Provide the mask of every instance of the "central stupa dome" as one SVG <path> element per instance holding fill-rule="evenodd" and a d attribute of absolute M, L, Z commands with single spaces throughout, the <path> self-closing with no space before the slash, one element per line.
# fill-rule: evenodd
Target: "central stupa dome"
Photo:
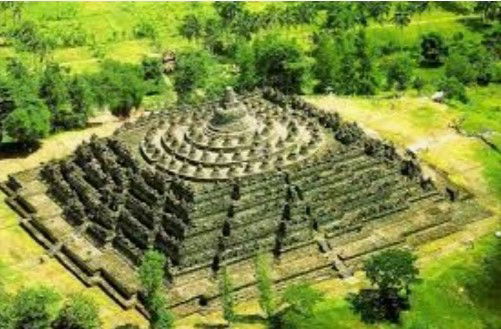
<path fill-rule="evenodd" d="M 246 105 L 239 101 L 235 93 L 231 87 L 227 87 L 225 91 L 224 97 L 218 106 L 214 109 L 214 113 L 210 123 L 209 127 L 216 132 L 227 133 L 240 133 L 249 129 L 252 123 L 250 118 L 248 115 Z"/>
<path fill-rule="evenodd" d="M 154 165 L 170 174 L 196 181 L 223 180 L 247 176 L 279 168 L 305 159 L 318 150 L 324 139 L 324 135 L 321 131 L 318 122 L 301 113 L 279 106 L 260 97 L 246 97 L 241 100 L 229 86 L 222 100 L 215 105 L 190 112 L 179 112 L 172 114 L 169 120 L 149 130 L 145 137 L 141 146 L 142 153 L 149 163 Z"/>

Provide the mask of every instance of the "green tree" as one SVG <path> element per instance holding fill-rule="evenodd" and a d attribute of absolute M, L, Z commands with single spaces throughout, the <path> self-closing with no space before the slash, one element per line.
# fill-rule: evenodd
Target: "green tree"
<path fill-rule="evenodd" d="M 275 300 L 273 288 L 273 280 L 271 277 L 271 269 L 269 257 L 261 251 L 256 254 L 255 259 L 255 275 L 257 283 L 257 287 L 259 294 L 258 301 L 261 308 L 265 313 L 268 318 L 270 318 L 274 315 L 275 307 Z"/>
<path fill-rule="evenodd" d="M 99 311 L 94 301 L 89 297 L 82 295 L 74 295 L 66 302 L 52 325 L 53 329 L 101 329 L 101 322 L 99 319 Z"/>
<path fill-rule="evenodd" d="M 324 300 L 324 295 L 320 292 L 309 285 L 305 283 L 301 283 L 290 286 L 286 289 L 283 297 L 283 301 L 287 306 L 281 320 L 282 324 L 282 327 L 289 329 L 301 328 L 301 324 L 307 323 L 307 320 L 314 318 L 314 308 L 316 305 Z"/>
<path fill-rule="evenodd" d="M 57 312 L 57 308 L 60 298 L 58 294 L 51 289 L 44 287 L 37 287 L 33 288 L 26 288 L 17 293 L 13 300 L 14 320 L 14 329 L 23 329 L 27 328 L 34 329 L 49 329 L 52 322 Z"/>
<path fill-rule="evenodd" d="M 364 25 L 366 24 L 366 18 L 360 6 L 356 4 L 347 2 L 329 2 L 325 4 L 326 17 L 325 22 L 325 28 L 332 30 L 339 33 L 350 29 L 356 26 L 357 24 Z"/>
<path fill-rule="evenodd" d="M 401 311 L 409 308 L 410 286 L 418 281 L 418 276 L 419 272 L 415 265 L 416 257 L 407 250 L 390 249 L 379 253 L 371 257 L 364 262 L 363 268 L 368 279 L 375 288 L 371 289 L 363 289 L 356 294 L 350 294 L 347 299 L 351 304 L 354 311 L 360 314 L 363 321 L 371 323 L 379 321 L 387 321 L 398 323 L 400 318 Z"/>
<path fill-rule="evenodd" d="M 255 49 L 256 67 L 256 73 L 259 78 L 261 86 L 268 86 L 276 88 L 286 93 L 300 93 L 303 85 L 307 79 L 307 75 L 310 70 L 310 61 L 304 54 L 302 50 L 294 40 L 290 40 L 275 34 L 269 34 L 264 37 L 255 41 L 254 47 Z"/>
<path fill-rule="evenodd" d="M 483 19 L 487 21 L 501 20 L 501 4 L 497 1 L 484 1 L 480 2 L 476 2 L 474 9 L 475 12 L 482 14 Z"/>
<path fill-rule="evenodd" d="M 250 43 L 241 43 L 237 49 L 235 57 L 235 61 L 239 67 L 239 72 L 237 80 L 237 88 L 240 90 L 249 90 L 253 88 L 258 85 L 259 79 L 256 70 L 255 55 L 253 47 Z"/>
<path fill-rule="evenodd" d="M 96 96 L 97 103 L 101 105 L 108 105 L 112 114 L 119 117 L 129 117 L 133 109 L 141 106 L 145 92 L 145 87 L 143 79 L 143 72 L 138 66 L 109 60 L 102 63 L 101 71 L 98 75 L 94 77 L 93 92 Z"/>
<path fill-rule="evenodd" d="M 71 114 L 71 106 L 68 91 L 68 85 L 67 72 L 57 63 L 52 62 L 47 64 L 40 79 L 39 95 L 41 99 L 43 99 L 52 114 L 52 128 L 55 129 L 66 127 L 65 120 L 68 114 Z"/>
<path fill-rule="evenodd" d="M 224 1 L 222 2 L 216 2 L 213 4 L 216 11 L 221 18 L 225 23 L 231 23 L 239 15 L 245 10 L 244 6 L 246 5 L 242 2 L 228 1 Z"/>
<path fill-rule="evenodd" d="M 15 103 L 14 99 L 12 82 L 6 77 L 0 77 L 0 144 L 3 136 L 3 121 L 15 108 Z"/>
<path fill-rule="evenodd" d="M 220 272 L 219 276 L 219 290 L 221 295 L 223 311 L 223 315 L 224 319 L 230 323 L 232 323 L 235 319 L 234 304 L 235 304 L 234 300 L 233 291 L 233 284 L 227 270 L 227 266 L 223 266 Z"/>
<path fill-rule="evenodd" d="M 154 250 L 150 250 L 145 254 L 141 265 L 139 268 L 139 278 L 145 291 L 147 298 L 154 296 L 156 292 L 163 288 L 164 284 L 165 274 L 166 260 L 165 256 L 161 253 Z"/>
<path fill-rule="evenodd" d="M 388 249 L 371 257 L 366 261 L 364 262 L 363 269 L 372 285 L 378 286 L 377 287 L 382 290 L 389 289 L 394 289 L 398 291 L 403 291 L 407 296 L 410 292 L 410 285 L 417 282 L 419 271 L 415 264 L 417 257 L 407 250 L 395 249 Z"/>
<path fill-rule="evenodd" d="M 164 77 L 163 73 L 164 69 L 161 58 L 159 57 L 144 57 L 141 63 L 141 67 L 143 72 L 143 78 L 146 85 L 146 89 L 145 93 L 148 95 L 160 94 L 165 86 Z"/>
<path fill-rule="evenodd" d="M 181 35 L 189 39 L 189 40 L 201 37 L 202 35 L 203 29 L 203 25 L 200 21 L 200 20 L 196 15 L 190 14 L 186 16 L 185 16 L 181 25 L 179 29 Z"/>
<path fill-rule="evenodd" d="M 366 2 L 367 8 L 368 16 L 378 23 L 381 24 L 387 19 L 391 9 L 392 4 L 391 2 L 381 1 L 374 1 L 372 2 Z"/>
<path fill-rule="evenodd" d="M 169 311 L 164 286 L 165 270 L 167 261 L 164 255 L 157 251 L 151 250 L 145 253 L 141 266 L 139 268 L 139 277 L 146 296 L 146 303 L 145 305 L 151 317 L 150 321 L 152 329 L 169 329 L 173 328 L 174 319 L 173 314 Z"/>
<path fill-rule="evenodd" d="M 394 12 L 392 20 L 395 25 L 401 29 L 406 26 L 410 24 L 411 20 L 411 14 L 410 12 L 407 4 L 403 2 L 399 2 L 396 6 Z"/>
<path fill-rule="evenodd" d="M 177 57 L 174 86 L 176 91 L 181 99 L 187 99 L 189 95 L 196 90 L 205 86 L 210 69 L 210 66 L 213 65 L 213 58 L 205 51 L 194 52 L 182 53 Z"/>
<path fill-rule="evenodd" d="M 69 98 L 73 115 L 76 121 L 74 124 L 75 127 L 84 127 L 92 113 L 92 107 L 94 104 L 94 97 L 93 92 L 88 80 L 85 76 L 77 75 L 72 77 L 68 85 L 68 90 Z"/>
<path fill-rule="evenodd" d="M 467 103 L 469 100 L 464 85 L 455 77 L 450 77 L 442 79 L 438 82 L 438 88 L 444 92 L 446 99 L 457 100 L 463 103 Z"/>
<path fill-rule="evenodd" d="M 403 53 L 395 56 L 385 63 L 386 73 L 386 80 L 388 88 L 392 88 L 394 87 L 398 90 L 403 90 L 407 88 L 413 77 L 414 64 L 407 54 Z"/>
<path fill-rule="evenodd" d="M 371 95 L 375 93 L 377 82 L 375 75 L 374 67 L 372 61 L 372 55 L 369 48 L 364 30 L 360 30 L 357 34 L 355 38 L 354 44 L 355 48 L 355 54 L 357 62 L 356 68 L 357 70 L 355 84 L 355 93 L 362 95 Z"/>
<path fill-rule="evenodd" d="M 430 67 L 436 67 L 442 65 L 447 54 L 448 49 L 443 38 L 440 33 L 434 32 L 430 32 L 421 36 L 420 46 L 421 64 Z"/>
<path fill-rule="evenodd" d="M 215 57 L 205 50 L 189 52 L 179 54 L 176 59 L 176 70 L 174 74 L 174 88 L 178 95 L 179 101 L 187 103 L 196 103 L 201 101 L 218 97 L 223 91 L 226 86 L 234 84 L 234 74 L 228 71 L 226 67 L 218 62 Z"/>
<path fill-rule="evenodd" d="M 18 106 L 16 106 L 16 109 L 9 114 L 5 120 L 4 127 L 9 136 L 19 142 L 28 145 L 35 143 L 40 139 L 48 135 L 50 131 L 50 120 L 51 114 L 43 102 L 35 100 L 31 101 L 25 101 Z"/>
<path fill-rule="evenodd" d="M 338 66 L 339 62 L 338 60 L 339 54 L 336 48 L 336 44 L 333 38 L 329 34 L 323 33 L 318 38 L 313 55 L 315 62 L 313 68 L 314 74 L 318 81 L 316 88 L 317 92 L 323 92 L 328 91 L 332 88 L 335 77 L 335 70 Z"/>

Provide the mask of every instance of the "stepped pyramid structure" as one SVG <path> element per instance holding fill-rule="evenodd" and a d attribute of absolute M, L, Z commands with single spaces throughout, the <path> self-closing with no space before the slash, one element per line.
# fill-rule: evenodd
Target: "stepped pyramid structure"
<path fill-rule="evenodd" d="M 121 128 L 110 138 L 94 138 L 78 147 L 72 156 L 13 176 L 2 187 L 10 195 L 9 202 L 22 217 L 21 224 L 56 257 L 88 285 L 99 285 L 125 307 L 141 306 L 139 288 L 135 271 L 145 252 L 152 248 L 162 251 L 168 258 L 166 281 L 174 308 L 180 313 L 186 314 L 217 303 L 218 292 L 215 277 L 221 266 L 228 266 L 241 297 L 253 296 L 252 258 L 259 249 L 274 255 L 274 277 L 279 287 L 294 280 L 319 280 L 335 276 L 348 277 L 364 257 L 381 249 L 398 246 L 411 247 L 456 231 L 470 221 L 486 215 L 471 196 L 439 176 L 434 180 L 425 177 L 413 154 L 402 155 L 391 145 L 368 136 L 354 123 L 343 122 L 337 114 L 322 112 L 296 96 L 285 96 L 271 88 L 240 96 L 229 87 L 221 101 L 194 108 L 151 114 Z"/>

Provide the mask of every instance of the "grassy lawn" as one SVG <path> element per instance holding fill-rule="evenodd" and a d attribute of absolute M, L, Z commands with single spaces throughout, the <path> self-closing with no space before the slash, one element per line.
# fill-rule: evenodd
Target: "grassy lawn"
<path fill-rule="evenodd" d="M 477 242 L 473 250 L 458 251 L 451 255 L 441 258 L 439 263 L 435 262 L 424 268 L 422 272 L 423 281 L 414 288 L 411 299 L 412 309 L 404 313 L 402 326 L 387 324 L 365 325 L 351 311 L 347 302 L 342 299 L 328 299 L 317 307 L 315 318 L 300 328 L 334 328 L 338 329 L 401 328 L 416 329 L 420 328 L 437 329 L 447 328 L 452 329 L 470 329 L 501 328 L 501 320 L 500 298 L 501 290 L 501 243 L 491 235 Z M 490 262 L 486 262 L 486 256 L 495 254 L 499 258 L 491 257 Z"/>

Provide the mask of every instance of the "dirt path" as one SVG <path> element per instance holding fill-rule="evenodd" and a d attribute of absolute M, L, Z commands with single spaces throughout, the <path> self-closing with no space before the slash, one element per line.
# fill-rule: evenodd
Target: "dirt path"
<path fill-rule="evenodd" d="M 91 128 L 80 130 L 64 132 L 51 136 L 43 141 L 41 147 L 36 151 L 24 157 L 14 157 L 8 156 L 0 157 L 0 180 L 5 180 L 9 174 L 36 167 L 42 163 L 54 159 L 61 158 L 69 154 L 84 140 L 89 140 L 92 135 L 103 136 L 110 136 L 123 122 L 109 115 L 102 115 L 95 118 L 90 121 Z"/>

